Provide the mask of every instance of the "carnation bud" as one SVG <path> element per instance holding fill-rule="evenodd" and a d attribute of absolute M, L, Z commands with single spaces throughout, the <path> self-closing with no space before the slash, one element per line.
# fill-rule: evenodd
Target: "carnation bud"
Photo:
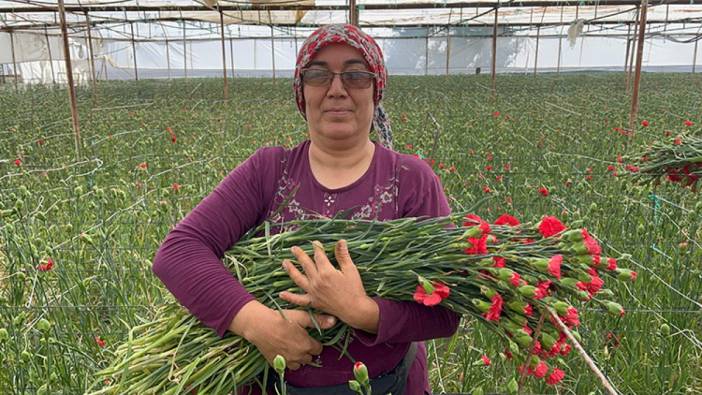
<path fill-rule="evenodd" d="M 484 285 L 480 287 L 481 291 L 482 294 L 491 299 L 496 293 L 497 292 L 493 289 Z"/>
<path fill-rule="evenodd" d="M 482 387 L 478 387 L 474 389 L 470 393 L 473 395 L 484 395 L 484 391 Z"/>
<path fill-rule="evenodd" d="M 515 341 L 523 348 L 525 348 L 525 349 L 530 347 L 533 341 L 532 337 L 528 335 L 523 332 L 517 332 L 517 336 L 514 337 Z"/>
<path fill-rule="evenodd" d="M 482 235 L 482 231 L 479 226 L 471 226 L 466 229 L 466 230 L 463 236 L 464 236 L 463 239 L 470 238 L 476 238 L 481 236 Z"/>
<path fill-rule="evenodd" d="M 30 354 L 27 350 L 23 350 L 20 355 L 21 359 L 26 362 L 30 361 L 32 357 L 31 352 Z"/>
<path fill-rule="evenodd" d="M 275 371 L 281 376 L 284 372 L 286 368 L 286 361 L 284 357 L 282 355 L 278 354 L 274 359 L 273 363 Z"/>
<path fill-rule="evenodd" d="M 592 212 L 597 211 L 598 207 L 597 203 L 593 202 L 594 203 L 591 203 L 590 207 L 590 211 Z"/>
<path fill-rule="evenodd" d="M 574 242 L 582 241 L 583 239 L 582 230 L 580 229 L 572 229 L 564 232 L 560 235 L 561 240 L 565 240 L 569 241 Z M 576 226 L 573 224 L 571 224 L 572 227 Z"/>
<path fill-rule="evenodd" d="M 533 259 L 529 259 L 529 264 L 534 267 L 538 270 L 543 272 L 547 272 L 548 268 L 549 260 L 548 260 L 544 258 L 531 258 Z"/>
<path fill-rule="evenodd" d="M 48 332 L 51 327 L 51 323 L 47 320 L 43 318 L 39 320 L 37 324 L 37 328 L 43 332 Z"/>
<path fill-rule="evenodd" d="M 671 329 L 669 325 L 665 323 L 663 323 L 660 327 L 660 332 L 662 336 L 666 336 L 666 337 L 670 335 Z"/>
<path fill-rule="evenodd" d="M 4 343 L 9 337 L 9 334 L 7 329 L 5 328 L 0 328 L 0 343 Z"/>
<path fill-rule="evenodd" d="M 432 285 L 430 281 L 421 276 L 418 276 L 418 279 L 424 290 L 428 295 L 433 293 L 435 290 L 434 286 Z"/>
<path fill-rule="evenodd" d="M 486 312 L 490 310 L 491 304 L 485 301 L 480 299 L 475 298 L 471 300 L 473 301 L 472 302 L 477 309 L 482 312 Z"/>
<path fill-rule="evenodd" d="M 610 314 L 621 316 L 624 315 L 624 311 L 623 307 L 619 304 L 615 302 L 610 301 L 606 301 L 606 306 Z"/>
<path fill-rule="evenodd" d="M 618 279 L 622 281 L 626 280 L 630 280 L 633 281 L 636 279 L 636 275 L 634 271 L 627 269 L 618 268 L 616 271 Z"/>
<path fill-rule="evenodd" d="M 568 277 L 564 277 L 558 281 L 560 285 L 569 288 L 578 289 L 576 284 L 581 281 L 577 279 L 572 278 Z"/>
<path fill-rule="evenodd" d="M 507 392 L 510 394 L 517 394 L 519 390 L 519 386 L 515 378 L 513 377 L 507 385 Z"/>
<path fill-rule="evenodd" d="M 532 298 L 535 296 L 536 291 L 536 287 L 529 285 L 525 285 L 527 286 L 521 286 L 517 289 L 521 295 L 525 297 Z"/>
<path fill-rule="evenodd" d="M 353 391 L 358 393 L 361 392 L 361 386 L 358 381 L 354 380 L 350 380 L 348 384 L 349 384 L 349 388 Z"/>
<path fill-rule="evenodd" d="M 568 303 L 562 301 L 558 301 L 551 306 L 557 311 L 559 315 L 563 316 L 567 314 L 567 311 L 570 306 Z"/>
<path fill-rule="evenodd" d="M 571 330 L 571 333 L 573 336 L 579 343 L 582 342 L 582 338 L 578 331 L 574 331 L 576 330 Z"/>
<path fill-rule="evenodd" d="M 358 361 L 354 364 L 353 371 L 355 379 L 361 384 L 364 385 L 368 382 L 368 371 L 366 366 L 362 362 Z"/>
<path fill-rule="evenodd" d="M 556 343 L 558 341 L 547 333 L 541 333 L 541 341 L 546 350 L 550 350 Z"/>

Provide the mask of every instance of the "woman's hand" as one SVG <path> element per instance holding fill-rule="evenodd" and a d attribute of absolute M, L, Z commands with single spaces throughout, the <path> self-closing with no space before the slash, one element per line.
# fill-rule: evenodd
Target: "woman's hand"
<path fill-rule="evenodd" d="M 283 266 L 291 278 L 305 293 L 301 295 L 285 291 L 279 295 L 282 299 L 294 304 L 315 308 L 328 314 L 335 316 L 352 327 L 373 333 L 377 332 L 379 313 L 377 303 L 366 294 L 360 275 L 349 254 L 346 241 L 341 239 L 335 246 L 335 256 L 339 266 L 338 270 L 331 264 L 319 242 L 313 242 L 314 248 L 314 261 L 300 247 L 292 247 L 292 252 L 303 269 L 304 274 L 297 269 L 288 259 L 283 262 Z"/>
<path fill-rule="evenodd" d="M 307 328 L 315 328 L 309 312 L 301 310 L 281 310 L 282 314 L 257 302 L 253 301 L 245 305 L 236 316 L 231 327 L 238 330 L 242 336 L 255 345 L 271 366 L 276 355 L 281 354 L 285 359 L 288 370 L 297 370 L 303 365 L 311 363 L 322 351 L 322 345 L 308 334 Z M 336 321 L 334 317 L 319 314 L 314 317 L 321 329 L 328 329 L 335 325 Z"/>

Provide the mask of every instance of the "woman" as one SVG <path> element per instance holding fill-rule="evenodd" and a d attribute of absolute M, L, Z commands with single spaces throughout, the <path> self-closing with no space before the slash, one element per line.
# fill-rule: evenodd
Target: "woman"
<path fill-rule="evenodd" d="M 391 144 L 389 125 L 380 104 L 387 78 L 381 50 L 374 40 L 354 26 L 338 24 L 321 27 L 310 35 L 299 52 L 295 71 L 294 86 L 298 107 L 308 126 L 309 140 L 289 150 L 279 147 L 261 148 L 235 169 L 169 233 L 156 255 L 153 270 L 180 302 L 204 323 L 223 336 L 229 331 L 242 336 L 255 345 L 270 363 L 278 353 L 288 361 L 288 394 L 350 394 L 347 383 L 352 377 L 353 362 L 331 347 L 323 347 L 306 332 L 313 325 L 305 310 L 285 310 L 287 319 L 254 299 L 221 263 L 222 256 L 245 232 L 266 220 L 280 222 L 320 215 L 331 217 L 344 210 L 351 218 L 385 220 L 408 217 L 449 215 L 450 210 L 438 178 L 424 162 L 409 155 L 399 154 L 384 146 Z M 426 350 L 422 340 L 450 336 L 456 331 L 460 317 L 444 307 L 429 308 L 413 302 L 400 302 L 368 297 L 344 242 L 340 241 L 335 251 L 339 269 L 333 267 L 322 250 L 317 248 L 313 258 L 293 247 L 299 269 L 291 262 L 281 263 L 304 294 L 282 293 L 281 298 L 296 305 L 313 307 L 326 314 L 317 317 L 326 329 L 339 320 L 354 328 L 354 336 L 346 351 L 355 359 L 367 365 L 375 393 L 414 394 L 431 393 L 428 382 Z M 370 141 L 371 129 L 376 130 L 383 144 Z"/>

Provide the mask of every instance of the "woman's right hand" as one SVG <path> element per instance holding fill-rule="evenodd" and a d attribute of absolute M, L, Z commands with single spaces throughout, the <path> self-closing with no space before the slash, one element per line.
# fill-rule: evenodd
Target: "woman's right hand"
<path fill-rule="evenodd" d="M 276 355 L 281 354 L 285 359 L 288 370 L 296 370 L 303 365 L 308 364 L 318 355 L 322 352 L 322 345 L 309 335 L 306 328 L 315 328 L 308 312 L 301 310 L 282 310 L 286 318 L 281 315 L 278 311 L 271 309 L 255 300 L 246 304 L 235 317 L 229 329 L 240 335 L 256 346 L 271 366 Z M 329 329 L 337 322 L 333 316 L 320 314 L 315 317 L 321 329 Z"/>

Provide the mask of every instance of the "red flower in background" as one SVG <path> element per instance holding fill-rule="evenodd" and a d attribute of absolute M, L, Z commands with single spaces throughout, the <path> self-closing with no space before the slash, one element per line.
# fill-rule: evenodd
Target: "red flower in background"
<path fill-rule="evenodd" d="M 485 185 L 484 187 L 483 185 L 483 189 L 482 187 L 484 193 L 491 193 L 491 188 L 490 190 L 489 186 Z"/>
<path fill-rule="evenodd" d="M 650 125 L 649 121 L 645 120 L 644 120 L 641 122 L 641 126 L 644 127 L 648 127 Z"/>
<path fill-rule="evenodd" d="M 481 358 L 484 365 L 485 366 L 489 366 L 491 365 L 491 361 L 487 355 L 483 355 Z"/>
<path fill-rule="evenodd" d="M 599 244 L 588 232 L 586 228 L 582 228 L 583 241 L 590 255 L 601 255 L 601 248 Z"/>
<path fill-rule="evenodd" d="M 511 169 L 511 165 L 510 163 L 506 163 L 503 165 L 503 169 L 505 172 L 509 172 Z"/>
<path fill-rule="evenodd" d="M 541 360 L 533 370 L 533 375 L 537 378 L 543 378 L 546 374 L 547 373 L 549 368 L 547 364 L 542 360 Z"/>
<path fill-rule="evenodd" d="M 519 287 L 521 284 L 523 280 L 521 280 L 521 276 L 517 273 L 515 272 L 510 279 L 510 283 L 515 287 Z"/>
<path fill-rule="evenodd" d="M 562 278 L 561 277 L 561 265 L 563 260 L 563 256 L 561 255 L 554 255 L 549 261 L 548 266 L 548 270 L 551 275 L 558 279 Z"/>
<path fill-rule="evenodd" d="M 181 190 L 181 185 L 178 183 L 173 183 L 171 186 L 172 190 L 175 192 L 179 192 L 180 188 Z"/>
<path fill-rule="evenodd" d="M 694 123 L 690 120 L 685 120 L 684 123 L 685 126 L 690 127 L 694 125 Z"/>
<path fill-rule="evenodd" d="M 558 383 L 565 377 L 565 372 L 557 368 L 554 368 L 552 372 L 546 380 L 547 384 L 550 385 L 554 385 Z"/>
<path fill-rule="evenodd" d="M 52 270 L 54 264 L 53 260 L 49 257 L 46 262 L 47 263 L 39 264 L 37 268 L 40 271 L 44 272 Z"/>
<path fill-rule="evenodd" d="M 142 170 L 147 170 L 148 168 L 148 163 L 146 162 L 141 162 L 138 166 L 139 169 Z"/>
<path fill-rule="evenodd" d="M 14 163 L 16 167 L 17 167 L 21 166 L 22 162 L 21 159 L 17 158 L 19 159 L 15 159 Z"/>
<path fill-rule="evenodd" d="M 529 304 L 528 304 L 524 307 L 523 312 L 526 316 L 531 317 L 533 314 L 533 307 Z"/>
<path fill-rule="evenodd" d="M 681 145 L 682 143 L 682 137 L 680 136 L 678 136 L 674 139 L 673 144 L 674 145 Z"/>
<path fill-rule="evenodd" d="M 500 111 L 494 111 L 492 115 L 494 118 L 498 118 L 501 114 Z"/>
<path fill-rule="evenodd" d="M 579 317 L 577 309 L 573 307 L 569 307 L 565 316 L 561 317 L 564 323 L 570 328 L 581 325 L 580 324 Z"/>
<path fill-rule="evenodd" d="M 427 294 L 425 289 L 422 284 L 417 285 L 415 292 L 413 297 L 415 301 L 422 304 L 426 306 L 433 306 L 439 304 L 442 300 L 447 298 L 450 294 L 450 290 L 448 286 L 442 283 L 438 282 L 432 283 L 434 290 L 431 294 Z"/>
<path fill-rule="evenodd" d="M 94 338 L 97 344 L 100 348 L 104 348 L 106 344 L 106 342 L 99 336 L 95 336 Z"/>
<path fill-rule="evenodd" d="M 566 228 L 556 217 L 552 216 L 545 216 L 540 223 L 538 228 L 541 235 L 545 238 L 547 238 L 557 234 L 565 230 Z"/>
<path fill-rule="evenodd" d="M 497 225 L 501 225 L 518 226 L 521 222 L 516 218 L 508 214 L 503 214 L 495 220 L 494 224 Z"/>
<path fill-rule="evenodd" d="M 545 186 L 544 188 L 543 186 L 539 188 L 539 193 L 543 196 L 545 197 L 549 196 L 549 191 Z"/>
<path fill-rule="evenodd" d="M 489 321 L 499 321 L 501 313 L 503 306 L 503 299 L 499 294 L 495 294 L 491 300 L 492 304 L 488 312 L 483 315 Z"/>

